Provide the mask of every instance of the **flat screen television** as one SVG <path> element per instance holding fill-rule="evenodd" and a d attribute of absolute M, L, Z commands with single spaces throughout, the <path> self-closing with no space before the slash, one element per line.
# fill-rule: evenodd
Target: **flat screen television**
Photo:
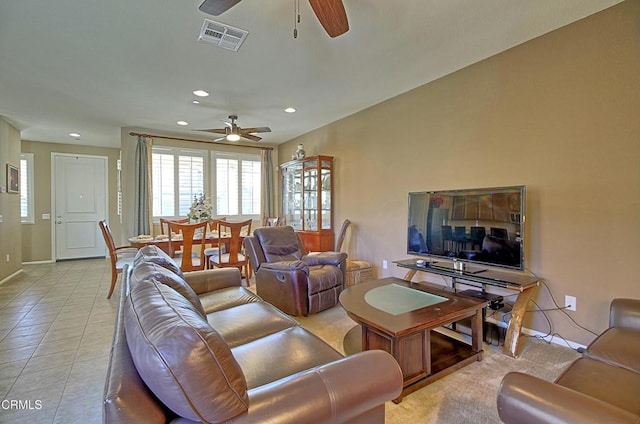
<path fill-rule="evenodd" d="M 409 192 L 407 254 L 430 257 L 436 264 L 438 258 L 523 271 L 525 267 L 524 236 L 526 186 L 503 187 L 417 192 Z"/>

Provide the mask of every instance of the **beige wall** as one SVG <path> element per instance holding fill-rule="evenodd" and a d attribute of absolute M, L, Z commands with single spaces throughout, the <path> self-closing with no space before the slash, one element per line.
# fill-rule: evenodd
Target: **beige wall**
<path fill-rule="evenodd" d="M 640 297 L 640 274 L 637 261 L 640 256 L 640 44 L 640 1 L 627 1 L 608 10 L 558 30 L 279 146 L 280 158 L 290 158 L 298 143 L 303 143 L 308 155 L 321 154 L 336 156 L 335 228 L 346 217 L 356 224 L 348 249 L 352 256 L 374 262 L 379 276 L 404 276 L 404 272 L 390 263 L 406 257 L 407 192 L 414 191 L 514 185 L 527 185 L 526 268 L 543 278 L 560 304 L 566 294 L 577 296 L 577 311 L 569 314 L 579 323 L 597 332 L 606 327 L 609 301 L 615 297 Z M 561 312 L 549 312 L 554 331 L 577 343 L 586 343 L 594 337 L 569 321 Z M 546 334 L 549 327 L 539 314 L 530 314 L 526 326 Z M 535 300 L 543 308 L 554 307 L 545 288 L 541 288 Z M 380 269 L 383 260 L 390 260 L 388 270 Z"/>
<path fill-rule="evenodd" d="M 51 209 L 51 163 L 52 153 L 74 154 L 104 156 L 108 158 L 108 185 L 109 223 L 112 230 L 116 235 L 120 233 L 120 220 L 117 214 L 117 161 L 120 155 L 120 149 L 82 146 L 76 145 L 38 142 L 22 140 L 22 153 L 34 153 L 34 182 L 35 224 L 23 224 L 21 233 L 22 241 L 22 255 L 23 262 L 52 261 L 51 236 L 53 220 L 42 220 L 43 213 L 54 215 Z M 120 244 L 118 238 L 114 237 L 118 245 Z"/>
<path fill-rule="evenodd" d="M 0 224 L 0 282 L 20 271 L 22 262 L 20 232 L 21 225 L 20 210 L 20 199 L 18 194 L 12 193 L 7 193 L 6 164 L 10 164 L 19 167 L 20 153 L 20 136 L 19 131 L 0 116 L 0 187 L 4 188 L 0 192 L 0 214 L 3 218 Z M 7 255 L 10 256 L 7 262 Z"/>

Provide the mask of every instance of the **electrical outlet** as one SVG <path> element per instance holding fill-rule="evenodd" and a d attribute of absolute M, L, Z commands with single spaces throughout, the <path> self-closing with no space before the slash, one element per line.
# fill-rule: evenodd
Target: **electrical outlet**
<path fill-rule="evenodd" d="M 388 269 L 388 264 L 387 260 L 383 260 L 382 263 L 383 270 L 384 269 Z"/>
<path fill-rule="evenodd" d="M 577 297 L 565 295 L 565 305 L 567 310 L 576 311 L 576 298 Z"/>
<path fill-rule="evenodd" d="M 10 259 L 10 254 L 7 254 L 6 257 L 6 262 L 10 262 L 11 258 Z"/>

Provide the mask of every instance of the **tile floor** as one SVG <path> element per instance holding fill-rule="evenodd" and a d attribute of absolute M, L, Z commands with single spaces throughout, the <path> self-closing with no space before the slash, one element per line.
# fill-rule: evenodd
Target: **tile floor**
<path fill-rule="evenodd" d="M 0 423 L 102 423 L 102 396 L 117 304 L 117 288 L 111 300 L 106 299 L 111 276 L 110 265 L 107 259 L 91 259 L 87 260 L 64 261 L 53 264 L 25 265 L 21 274 L 0 286 L 0 400 Z"/>

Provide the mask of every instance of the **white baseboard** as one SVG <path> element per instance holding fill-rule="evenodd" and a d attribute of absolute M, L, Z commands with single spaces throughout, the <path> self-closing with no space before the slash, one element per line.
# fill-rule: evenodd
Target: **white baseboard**
<path fill-rule="evenodd" d="M 42 261 L 38 261 L 22 262 L 22 265 L 31 265 L 46 264 L 55 263 L 55 261 L 51 260 L 44 260 Z"/>
<path fill-rule="evenodd" d="M 10 280 L 14 277 L 18 275 L 24 271 L 21 269 L 19 269 L 19 270 L 10 275 L 6 277 L 2 280 L 0 280 L 0 285 L 1 285 Z"/>
<path fill-rule="evenodd" d="M 522 329 L 522 333 L 531 336 L 535 336 L 540 338 L 548 342 L 556 344 L 561 346 L 568 347 L 575 349 L 582 348 L 586 348 L 586 346 L 563 338 L 556 335 L 548 335 L 544 333 L 524 327 Z M 508 323 L 501 320 L 497 320 L 491 317 L 487 317 L 485 322 L 491 323 L 499 327 L 504 329 L 508 328 Z"/>

